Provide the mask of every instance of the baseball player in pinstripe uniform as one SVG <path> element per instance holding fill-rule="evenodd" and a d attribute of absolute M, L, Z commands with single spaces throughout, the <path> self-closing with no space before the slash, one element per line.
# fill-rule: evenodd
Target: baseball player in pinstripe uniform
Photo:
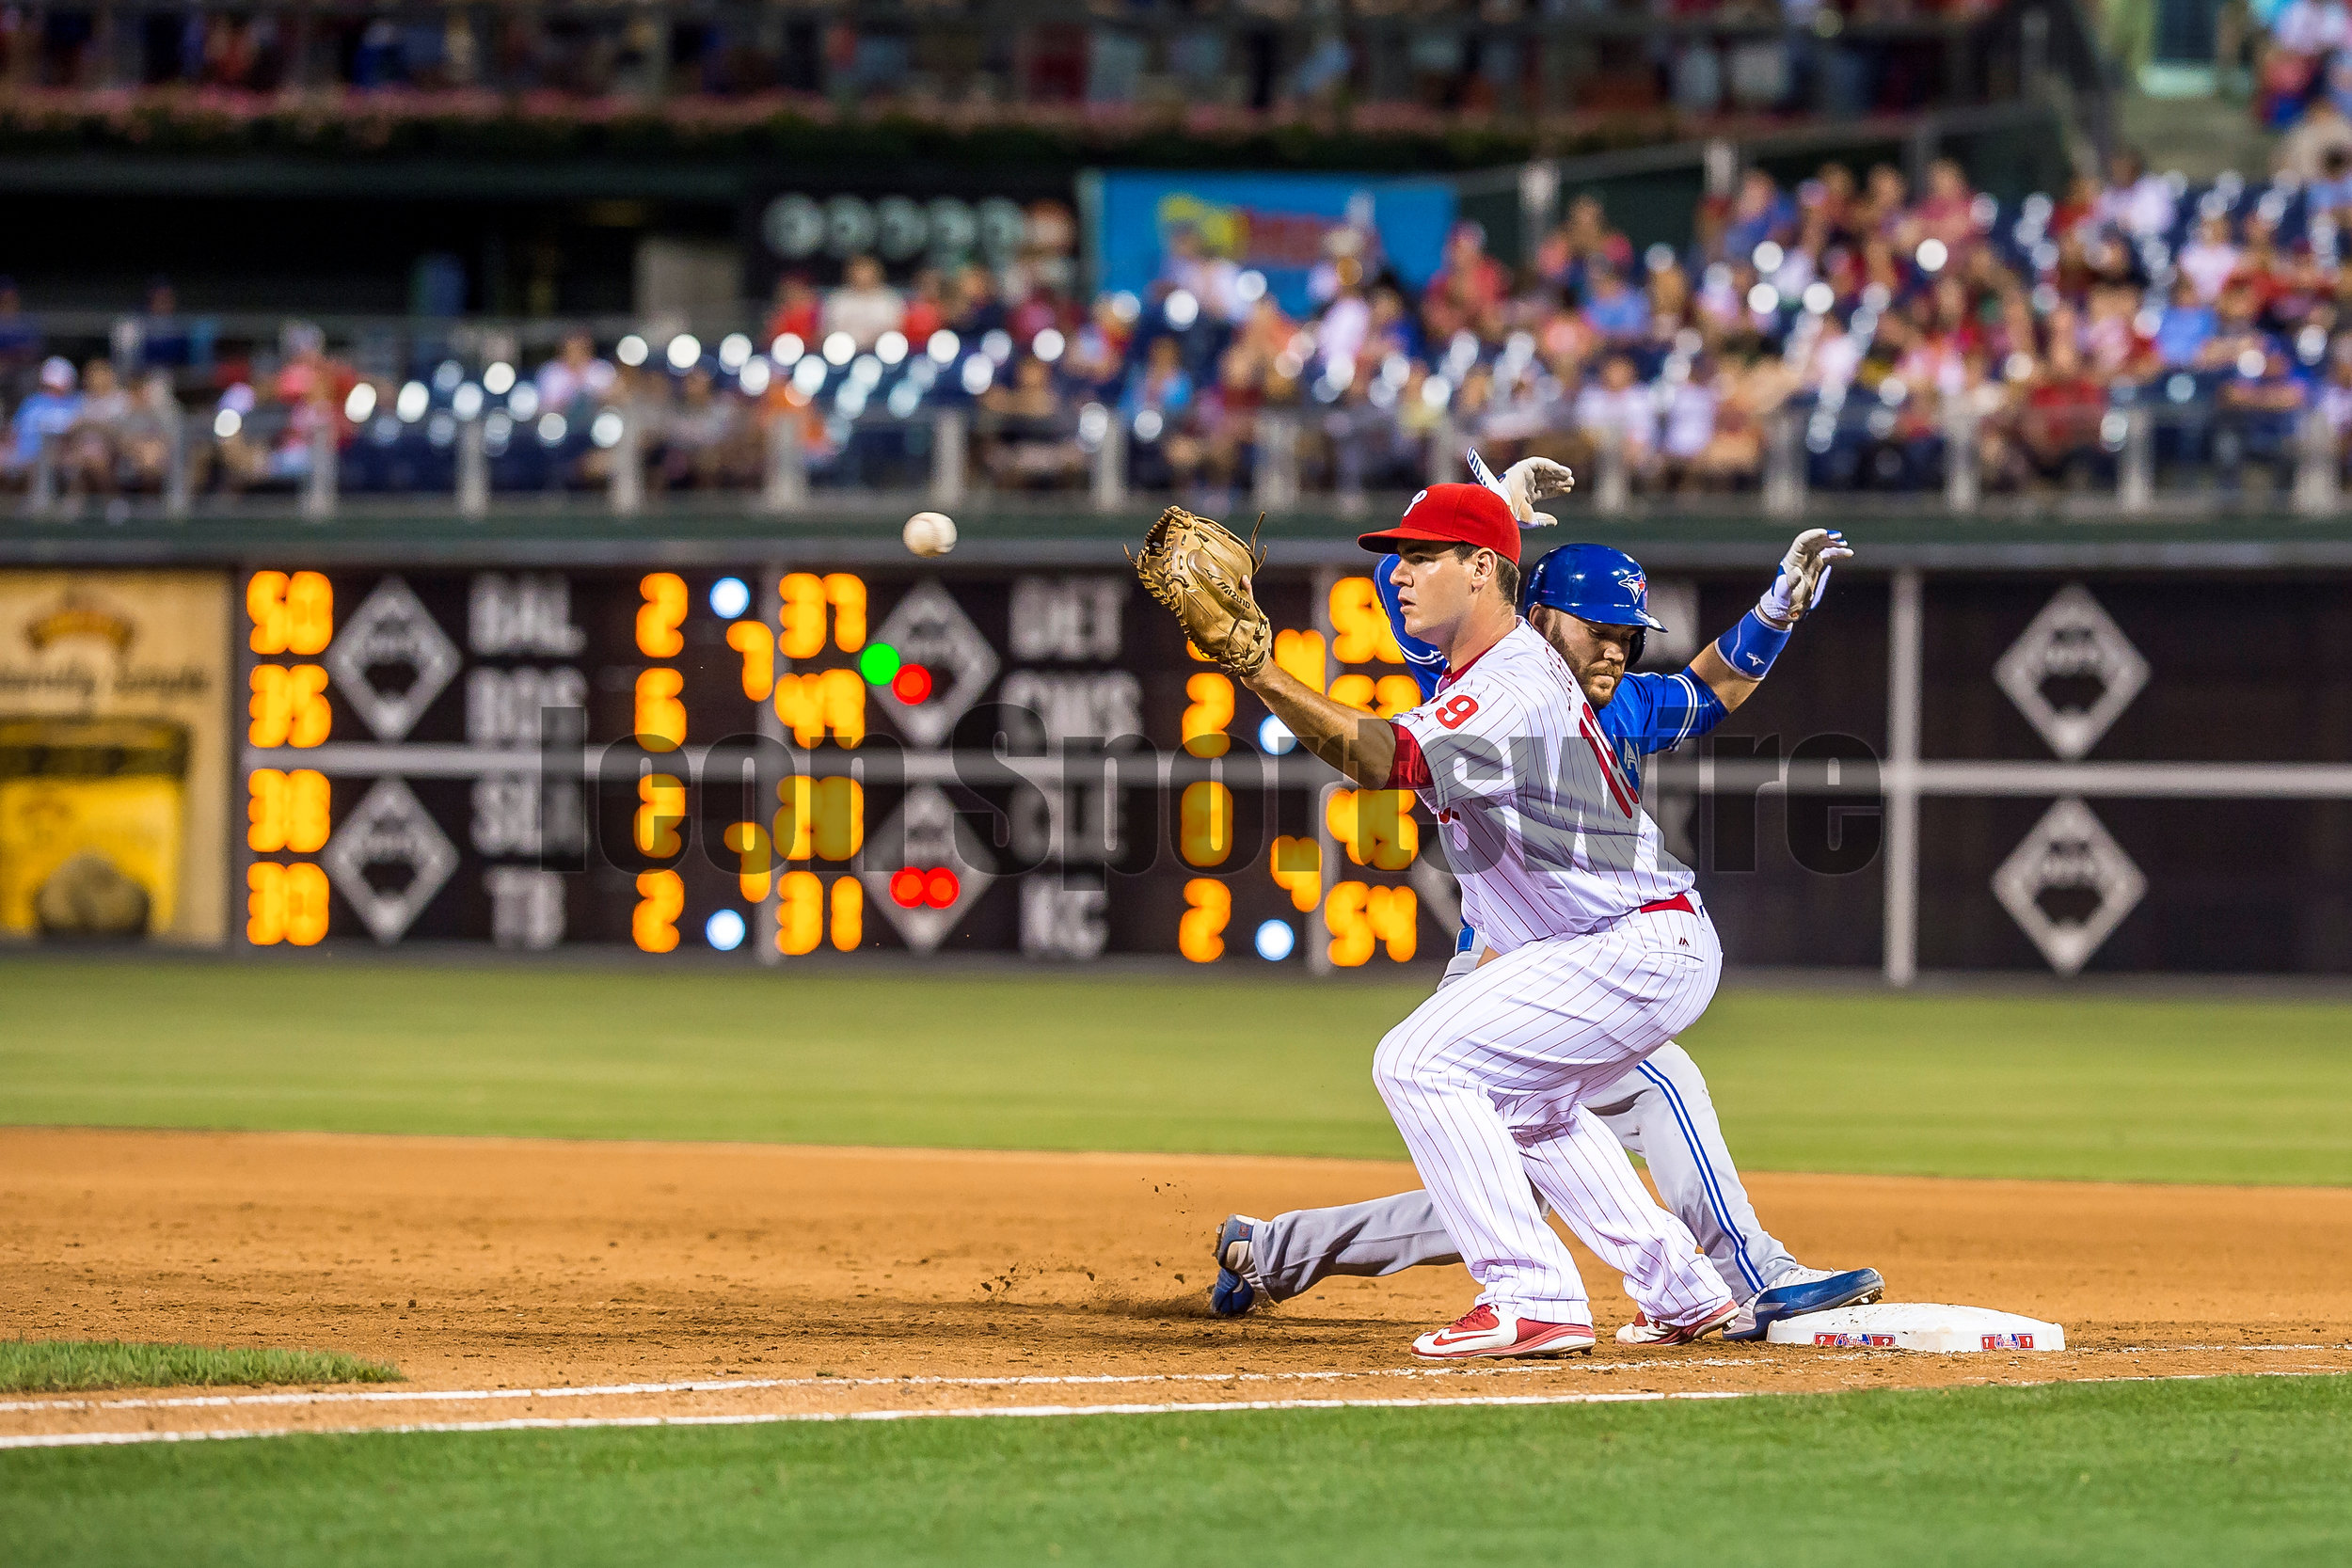
<path fill-rule="evenodd" d="M 1683 1344 L 1732 1323 L 1740 1302 L 1681 1221 L 1653 1202 L 1591 1104 L 1703 1012 L 1720 975 L 1721 950 L 1687 868 L 1665 851 L 1571 667 L 1517 613 L 1518 520 L 1503 499 L 1481 484 L 1436 484 L 1417 495 L 1395 528 L 1362 537 L 1365 547 L 1400 557 L 1391 573 L 1407 633 L 1439 650 L 1448 666 L 1430 701 L 1388 723 L 1341 705 L 1266 661 L 1248 668 L 1247 682 L 1311 751 L 1366 786 L 1412 789 L 1436 816 L 1486 958 L 1390 1030 L 1375 1054 L 1375 1079 L 1417 1165 L 1440 1225 L 1483 1289 L 1456 1322 L 1417 1338 L 1413 1354 L 1429 1360 L 1561 1355 L 1593 1347 L 1592 1308 L 1571 1256 L 1542 1217 L 1548 1203 L 1598 1257 L 1624 1275 L 1647 1344 Z"/>
<path fill-rule="evenodd" d="M 1839 534 L 1816 529 L 1799 536 L 1757 608 L 1676 674 L 1630 673 L 1648 631 L 1665 629 L 1648 611 L 1645 579 L 1633 559 L 1606 546 L 1581 544 L 1554 548 L 1528 575 L 1520 596 L 1523 612 L 1573 669 L 1629 784 L 1638 792 L 1641 759 L 1708 731 L 1756 689 L 1803 610 L 1820 602 L 1833 562 L 1851 555 Z M 1760 1338 L 1774 1320 L 1877 1299 L 1884 1283 L 1875 1269 L 1826 1271 L 1801 1266 L 1757 1219 L 1722 1136 L 1704 1076 L 1687 1053 L 1671 1040 L 1589 1104 L 1624 1148 L 1645 1157 L 1662 1199 L 1691 1229 L 1723 1277 L 1745 1299 L 1726 1338 Z M 1219 1276 L 1210 1294 L 1214 1310 L 1229 1316 L 1295 1296 L 1332 1274 L 1382 1275 L 1418 1265 L 1460 1260 L 1427 1193 L 1417 1191 L 1359 1204 L 1285 1213 L 1267 1221 L 1231 1215 L 1216 1236 Z M 1425 696 L 1433 695 L 1446 667 L 1440 651 L 1406 633 L 1392 578 L 1398 558 L 1391 556 L 1375 577 L 1406 660 Z M 1447 983 L 1476 967 L 1483 948 L 1467 925 Z M 1620 1333 L 1631 1342 L 1646 1342 L 1646 1326 L 1638 1323 Z M 1523 522 L 1533 507 L 1511 497 Z"/>

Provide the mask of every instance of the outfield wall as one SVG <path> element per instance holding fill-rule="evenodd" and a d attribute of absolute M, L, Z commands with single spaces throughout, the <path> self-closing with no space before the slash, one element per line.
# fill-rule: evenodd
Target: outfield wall
<path fill-rule="evenodd" d="M 15 940 L 117 935 L 256 949 L 449 941 L 533 949 L 605 943 L 775 963 L 832 952 L 995 952 L 1081 961 L 1108 953 L 1182 954 L 1213 969 L 1381 969 L 1451 950 L 1454 902 L 1438 835 L 1281 745 L 1253 697 L 1196 660 L 1120 559 L 1143 519 L 969 516 L 964 546 L 939 564 L 917 562 L 872 522 L 785 535 L 755 519 L 415 518 L 320 528 L 266 520 L 13 533 L 0 630 L 0 925 Z M 1878 968 L 1899 983 L 1923 968 L 2344 973 L 2352 968 L 2352 547 L 2334 529 L 2281 521 L 1968 527 L 1858 515 L 1841 521 L 1864 552 L 1753 701 L 1714 735 L 1648 767 L 1645 793 L 1741 962 Z M 1295 672 L 1372 712 L 1411 700 L 1342 519 L 1281 518 L 1259 583 Z M 1645 559 L 1667 633 L 1646 664 L 1672 670 L 1745 610 L 1785 542 L 1781 527 L 1723 518 L 1648 518 L 1607 531 Z"/>

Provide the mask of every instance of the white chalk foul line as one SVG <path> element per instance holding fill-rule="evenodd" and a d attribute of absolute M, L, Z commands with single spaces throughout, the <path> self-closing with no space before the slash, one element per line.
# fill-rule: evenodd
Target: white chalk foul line
<path fill-rule="evenodd" d="M 963 1387 L 1074 1386 L 1168 1384 L 1318 1383 L 1376 1378 L 1423 1379 L 1553 1374 L 1565 1370 L 1597 1374 L 1655 1370 L 1659 1363 L 1563 1360 L 1538 1367 L 1375 1369 L 1303 1372 L 1247 1373 L 823 1377 L 679 1381 L 526 1388 L 320 1390 L 262 1394 L 146 1397 L 108 1400 L 52 1399 L 0 1402 L 0 1413 L 175 1409 L 540 1400 L 866 1386 Z M 2077 1356 L 2196 1352 L 2271 1353 L 2352 1350 L 2352 1344 L 2267 1344 L 2105 1347 L 2084 1347 L 2067 1352 Z M 1745 1357 L 1677 1358 L 1669 1364 L 1676 1369 L 1753 1367 L 1761 1363 Z M 1808 1363 L 1867 1358 L 1873 1353 L 1854 1352 L 1809 1358 Z"/>
<path fill-rule="evenodd" d="M 1477 1396 L 1428 1399 L 1330 1399 L 898 1409 L 842 1412 L 746 1413 L 726 1415 L 586 1418 L 520 1418 L 500 1420 L 412 1423 L 384 1427 L 278 1428 L 189 1432 L 51 1433 L 0 1437 L 0 1450 L 316 1436 L 678 1428 L 931 1419 L 1218 1414 L 1307 1410 L 1513 1407 L 1820 1397 L 1792 1391 L 1724 1390 L 1720 1391 L 1641 1391 Z M 2276 1378 L 2343 1375 L 2326 1370 L 2247 1373 L 2165 1374 L 1987 1385 L 2006 1388 L 2214 1380 L 2233 1375 Z"/>
<path fill-rule="evenodd" d="M 1404 1369 L 1266 1373 L 838 1377 L 691 1381 L 531 1388 L 440 1390 L 354 1390 L 98 1400 L 35 1400 L 0 1402 L 0 1413 L 317 1405 L 345 1403 L 465 1402 L 486 1401 L 618 1397 L 676 1393 L 724 1393 L 785 1388 L 1087 1386 L 1152 1384 L 1305 1383 L 1375 1378 L 1420 1379 L 1537 1374 L 1566 1370 L 1597 1373 L 1654 1370 L 1657 1364 L 1563 1361 L 1546 1367 Z M 1710 1357 L 1674 1360 L 1672 1367 L 1728 1368 L 1756 1365 L 1747 1358 Z"/>
<path fill-rule="evenodd" d="M 1746 1391 L 1626 1392 L 1507 1395 L 1426 1399 L 1318 1399 L 1080 1405 L 987 1406 L 937 1409 L 914 1408 L 844 1412 L 767 1412 L 720 1415 L 589 1418 L 524 1418 L 479 1421 L 424 1422 L 378 1427 L 283 1428 L 178 1432 L 165 1431 L 35 1434 L 0 1437 L 0 1449 L 109 1446 L 249 1439 L 307 1435 L 330 1436 L 727 1426 L 926 1419 L 1071 1417 L 1353 1409 L 1406 1409 L 1482 1406 L 1524 1406 L 1746 1399 L 1758 1396 Z"/>

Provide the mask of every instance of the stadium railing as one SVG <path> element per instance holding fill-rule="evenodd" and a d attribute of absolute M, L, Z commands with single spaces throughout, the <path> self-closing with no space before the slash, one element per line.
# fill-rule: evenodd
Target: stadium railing
<path fill-rule="evenodd" d="M 791 517 L 964 506 L 1109 514 L 1174 499 L 1231 512 L 1327 510 L 1347 516 L 1394 511 L 1421 484 L 1468 478 L 1465 451 L 1475 444 L 1496 465 L 1532 449 L 1570 458 L 1582 480 L 1580 501 L 1601 514 L 1715 512 L 1782 518 L 1849 510 L 1860 499 L 1887 513 L 2141 515 L 2248 508 L 2328 515 L 2340 510 L 2350 448 L 2323 410 L 2233 407 L 2213 396 L 2115 402 L 2100 409 L 1980 418 L 1959 404 L 1918 419 L 1864 397 L 1838 407 L 1799 398 L 1763 419 L 1757 438 L 1729 463 L 1565 422 L 1495 441 L 1441 417 L 1410 431 L 1364 411 L 1258 410 L 1222 432 L 1229 462 L 1215 467 L 1198 455 L 1207 444 L 1094 402 L 1049 420 L 1009 420 L 967 405 L 831 417 L 817 447 L 799 419 L 745 420 L 721 462 L 698 471 L 661 438 L 656 412 L 626 402 L 604 405 L 586 420 L 495 408 L 467 381 L 458 406 L 369 414 L 354 431 L 284 408 L 180 416 L 151 484 L 97 488 L 77 482 L 72 434 L 47 436 L 23 474 L 15 509 L 24 524 L 54 524 L 103 517 L 294 515 L 324 523 L 341 514 L 699 511 Z"/>

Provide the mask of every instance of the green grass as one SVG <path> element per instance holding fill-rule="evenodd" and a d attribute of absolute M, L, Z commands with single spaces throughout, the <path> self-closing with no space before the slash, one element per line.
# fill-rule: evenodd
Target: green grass
<path fill-rule="evenodd" d="M 895 1563 L 1332 1564 L 1568 1562 L 1840 1565 L 2315 1563 L 2352 1557 L 2352 1379 L 2336 1377 L 1960 1389 L 1646 1405 L 1261 1413 L 281 1440 L 0 1453 L 0 1559 L 20 1565 L 98 1562 L 253 1563 Z"/>
<path fill-rule="evenodd" d="M 0 1339 L 0 1391 L 51 1393 L 133 1386 L 298 1385 L 404 1381 L 398 1368 L 333 1352 L 260 1348 L 214 1347 L 177 1343 Z"/>
<path fill-rule="evenodd" d="M 1108 977 L 802 974 L 358 964 L 137 964 L 48 958 L 0 962 L 0 1122 L 1402 1157 L 1402 1148 L 1368 1080 L 1373 1043 L 1424 995 L 1419 985 Z M 2352 1183 L 2352 1006 L 2339 1002 L 1729 990 L 1683 1039 L 1707 1070 L 1732 1145 L 1751 1168 L 2146 1180 Z"/>

